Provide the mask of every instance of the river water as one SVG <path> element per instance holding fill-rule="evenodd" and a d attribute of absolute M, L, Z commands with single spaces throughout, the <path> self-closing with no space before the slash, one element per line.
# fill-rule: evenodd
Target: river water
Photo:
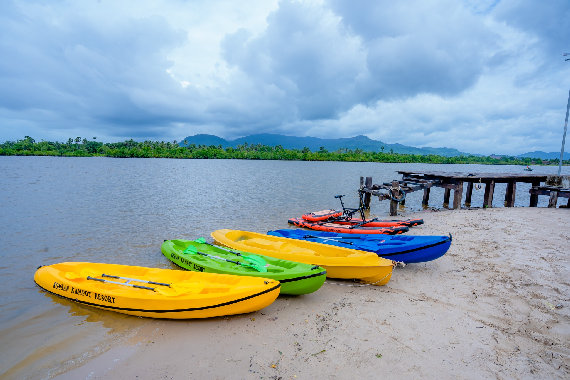
<path fill-rule="evenodd" d="M 45 293 L 32 280 L 37 267 L 64 261 L 91 261 L 176 269 L 159 251 L 164 239 L 209 237 L 210 232 L 219 228 L 241 229 L 259 232 L 288 227 L 287 219 L 309 211 L 341 207 L 334 195 L 345 194 L 346 207 L 356 207 L 358 203 L 357 191 L 360 177 L 372 176 L 374 184 L 400 179 L 397 170 L 525 173 L 522 166 L 453 165 L 278 161 L 80 158 L 38 157 L 0 157 L 0 277 L 0 378 L 49 378 L 106 350 L 116 337 L 126 336 L 148 320 L 76 305 Z M 422 191 L 408 194 L 405 213 L 421 210 Z M 528 184 L 518 184 L 515 206 L 529 206 Z M 371 215 L 388 217 L 389 201 L 380 202 L 372 198 Z M 430 197 L 430 207 L 442 207 L 443 189 L 433 188 Z M 497 184 L 493 207 L 503 207 L 505 184 Z M 484 188 L 473 193 L 472 206 L 481 206 Z M 534 173 L 556 174 L 558 167 L 535 167 Z M 539 197 L 539 207 L 546 207 L 547 197 Z M 563 167 L 563 174 L 570 175 L 570 167 Z"/>

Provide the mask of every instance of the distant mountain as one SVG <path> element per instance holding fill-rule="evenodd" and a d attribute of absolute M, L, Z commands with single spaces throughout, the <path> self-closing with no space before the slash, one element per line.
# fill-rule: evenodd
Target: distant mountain
<path fill-rule="evenodd" d="M 230 145 L 227 140 L 213 135 L 205 134 L 198 134 L 196 135 L 187 137 L 179 143 L 180 146 L 184 146 L 194 144 L 198 146 L 199 145 L 211 146 L 212 145 L 216 146 L 221 145 L 225 148 Z"/>
<path fill-rule="evenodd" d="M 213 135 L 203 134 L 185 137 L 180 143 L 181 146 L 193 145 L 212 145 L 225 147 L 236 147 L 246 143 L 250 145 L 260 144 L 268 146 L 275 146 L 280 145 L 284 148 L 289 149 L 302 149 L 306 147 L 313 151 L 318 151 L 322 147 L 329 151 L 336 151 L 340 149 L 344 149 L 369 151 L 378 152 L 382 151 L 387 152 L 393 151 L 394 153 L 427 155 L 431 154 L 451 157 L 449 156 L 470 155 L 451 148 L 419 148 L 397 144 L 388 144 L 381 141 L 373 140 L 365 136 L 361 135 L 349 138 L 328 139 L 324 139 L 313 137 L 302 137 L 288 136 L 276 134 L 256 134 L 243 137 L 233 140 L 227 140 Z"/>
<path fill-rule="evenodd" d="M 534 151 L 532 152 L 528 152 L 517 156 L 515 157 L 522 158 L 535 158 L 547 160 L 550 159 L 559 159 L 560 157 L 560 152 L 548 152 L 538 151 Z M 570 155 L 570 153 L 565 152 L 564 157 L 564 161 L 567 160 Z"/>

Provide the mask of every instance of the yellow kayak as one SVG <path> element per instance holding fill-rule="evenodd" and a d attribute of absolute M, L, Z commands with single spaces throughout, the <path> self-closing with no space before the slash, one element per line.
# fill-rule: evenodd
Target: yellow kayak
<path fill-rule="evenodd" d="M 376 285 L 385 285 L 391 277 L 394 262 L 380 257 L 374 253 L 350 249 L 311 242 L 268 235 L 246 231 L 223 229 L 210 233 L 212 237 L 220 244 L 242 251 L 293 261 L 321 266 L 327 270 L 327 277 L 343 279 L 356 279 Z"/>
<path fill-rule="evenodd" d="M 37 285 L 49 292 L 64 298 L 86 305 L 127 314 L 145 317 L 178 319 L 195 318 L 204 318 L 252 312 L 270 305 L 280 294 L 280 282 L 263 278 L 143 267 L 111 264 L 76 262 L 66 262 L 42 267 L 36 271 L 34 278 Z"/>

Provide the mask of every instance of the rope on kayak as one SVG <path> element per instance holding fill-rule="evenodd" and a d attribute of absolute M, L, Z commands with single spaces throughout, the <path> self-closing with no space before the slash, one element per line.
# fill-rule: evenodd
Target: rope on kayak
<path fill-rule="evenodd" d="M 483 179 L 479 178 L 479 182 L 478 183 L 476 182 L 473 183 L 474 185 L 475 190 L 480 190 L 482 187 L 482 180 Z M 475 174 L 471 173 L 470 173 L 466 176 L 471 177 L 475 177 Z"/>
<path fill-rule="evenodd" d="M 479 180 L 479 183 L 476 183 L 475 182 L 474 187 L 476 190 L 480 190 L 482 188 L 481 177 Z"/>
<path fill-rule="evenodd" d="M 404 201 L 406 197 L 406 193 L 402 190 L 399 184 L 398 185 L 397 187 L 392 186 L 388 191 L 388 194 L 391 200 L 399 203 Z M 401 194 L 400 197 L 396 197 L 394 194 L 394 192 L 398 192 Z"/>

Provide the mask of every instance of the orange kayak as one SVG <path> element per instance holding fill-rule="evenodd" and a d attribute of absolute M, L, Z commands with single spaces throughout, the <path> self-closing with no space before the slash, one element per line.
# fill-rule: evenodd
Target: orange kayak
<path fill-rule="evenodd" d="M 337 222 L 311 222 L 302 218 L 293 218 L 288 220 L 288 223 L 301 227 L 316 230 L 340 233 L 363 234 L 385 234 L 389 235 L 400 234 L 409 231 L 408 226 L 401 226 L 383 227 L 363 225 L 354 224 L 354 225 L 335 223 Z"/>
<path fill-rule="evenodd" d="M 342 211 L 333 210 L 329 209 L 330 210 L 323 210 L 309 213 L 302 215 L 302 218 L 310 222 L 329 222 L 346 225 L 356 225 L 358 224 L 367 227 L 390 227 L 405 226 L 410 227 L 423 224 L 423 219 L 388 220 L 384 220 L 372 219 L 364 222 L 362 219 L 348 219 L 342 216 L 343 215 Z"/>

